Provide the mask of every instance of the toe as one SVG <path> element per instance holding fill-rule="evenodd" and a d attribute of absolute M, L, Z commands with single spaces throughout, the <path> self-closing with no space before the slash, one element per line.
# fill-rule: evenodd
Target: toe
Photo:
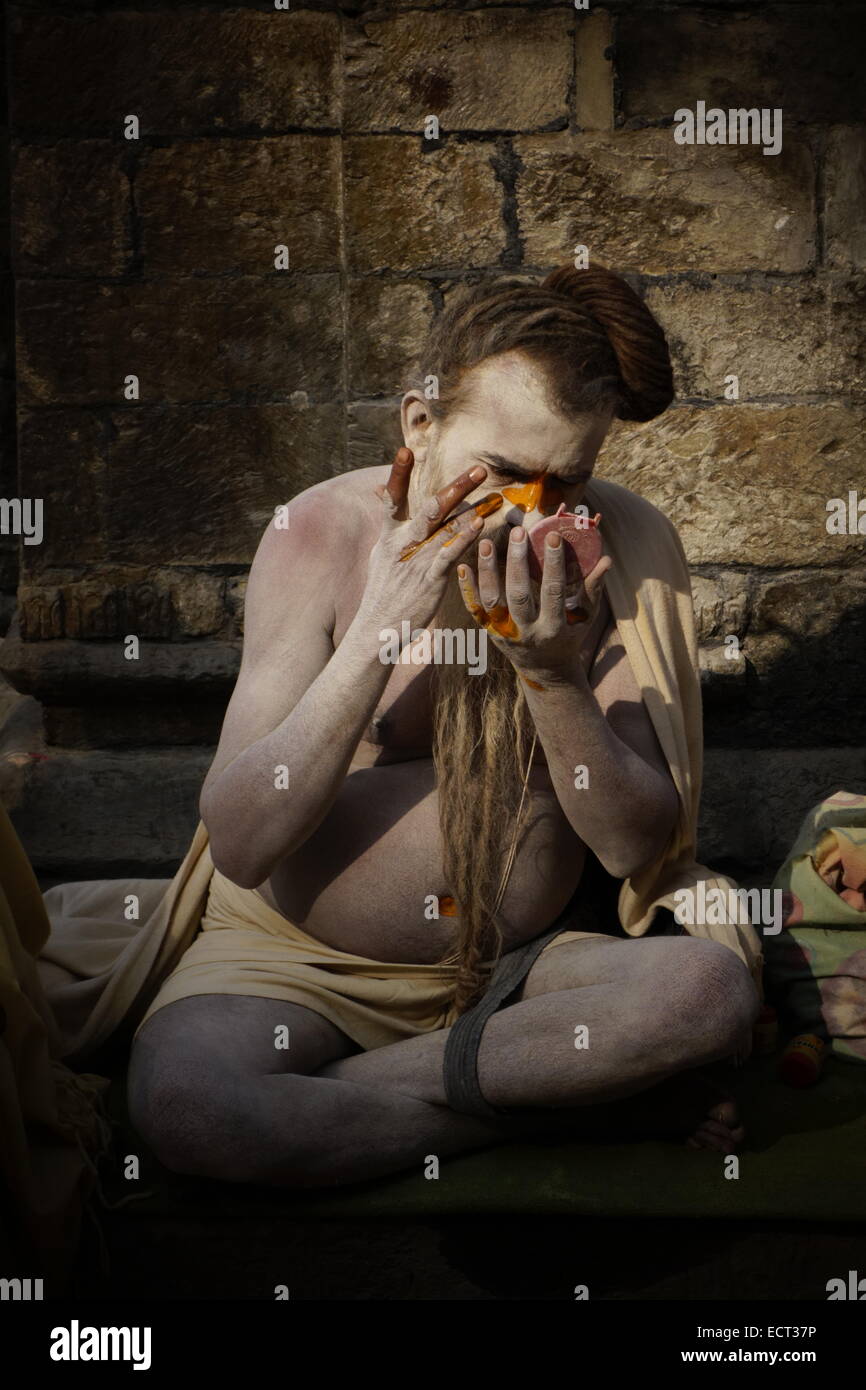
<path fill-rule="evenodd" d="M 696 1133 L 694 1137 L 698 1148 L 712 1149 L 727 1155 L 735 1152 L 735 1145 L 728 1135 L 718 1133 L 706 1128 L 701 1128 Z"/>

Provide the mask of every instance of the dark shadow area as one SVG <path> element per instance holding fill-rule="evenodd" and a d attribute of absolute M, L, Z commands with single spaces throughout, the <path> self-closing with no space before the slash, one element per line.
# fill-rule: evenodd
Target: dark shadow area
<path fill-rule="evenodd" d="M 750 629 L 742 634 L 746 679 L 740 684 L 728 680 L 708 681 L 704 688 L 705 745 L 709 747 L 756 748 L 864 748 L 866 744 L 866 703 L 858 695 L 866 683 L 866 594 L 861 567 L 852 567 L 833 575 L 818 571 L 810 578 L 799 572 L 796 585 L 780 575 L 773 602 L 764 602 L 759 637 L 784 641 L 780 655 L 761 664 L 760 672 L 749 658 Z M 866 771 L 862 762 L 852 769 L 852 780 L 866 786 Z M 832 592 L 843 586 L 849 580 L 848 601 L 841 604 Z M 811 801 L 802 806 L 803 815 Z"/>

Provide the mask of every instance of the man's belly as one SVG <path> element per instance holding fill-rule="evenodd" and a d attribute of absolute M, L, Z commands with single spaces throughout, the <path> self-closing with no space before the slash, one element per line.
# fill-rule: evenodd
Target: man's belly
<path fill-rule="evenodd" d="M 283 861 L 262 890 L 288 919 L 316 938 L 340 950 L 384 961 L 435 963 L 454 941 L 455 918 L 429 919 L 431 901 L 454 894 L 443 873 L 437 792 L 431 758 L 364 768 L 349 774 L 328 817 L 298 852 Z M 506 951 L 535 936 L 550 926 L 571 898 L 583 869 L 585 848 L 564 818 L 544 769 L 534 776 L 529 820 L 513 867 L 499 917 Z M 508 850 L 508 835 L 503 828 L 503 851 Z"/>

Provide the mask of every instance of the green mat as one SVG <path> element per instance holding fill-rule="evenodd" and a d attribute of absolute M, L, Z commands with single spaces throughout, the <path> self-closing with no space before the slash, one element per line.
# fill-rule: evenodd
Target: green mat
<path fill-rule="evenodd" d="M 807 1090 L 795 1091 L 776 1080 L 774 1059 L 752 1060 L 736 1074 L 735 1091 L 747 1131 L 736 1178 L 725 1178 L 725 1159 L 721 1153 L 691 1150 L 670 1140 L 592 1143 L 575 1140 L 510 1144 L 443 1161 L 438 1179 L 427 1179 L 418 1171 L 360 1186 L 301 1194 L 205 1182 L 172 1174 L 148 1157 L 138 1187 L 153 1192 L 124 1208 L 129 1215 L 180 1214 L 210 1202 L 220 1217 L 236 1217 L 264 1201 L 284 1215 L 335 1217 L 397 1216 L 418 1217 L 459 1214 L 531 1213 L 621 1217 L 784 1218 L 853 1222 L 866 1219 L 866 1065 L 829 1058 L 819 1084 Z M 142 1144 L 127 1125 L 122 1083 L 113 1088 L 112 1108 L 125 1133 L 117 1152 L 142 1153 Z M 110 1182 L 109 1200 L 131 1195 L 132 1184 Z"/>

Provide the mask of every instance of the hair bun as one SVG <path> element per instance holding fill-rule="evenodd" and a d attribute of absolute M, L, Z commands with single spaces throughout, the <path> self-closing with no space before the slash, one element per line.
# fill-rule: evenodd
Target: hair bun
<path fill-rule="evenodd" d="M 662 413 L 674 398 L 673 376 L 668 347 L 663 330 L 648 308 L 625 280 L 605 267 L 594 265 L 581 270 L 568 265 L 557 268 L 545 278 L 542 288 L 565 296 L 602 327 L 616 356 L 622 385 L 618 417 L 626 420 L 647 421 Z"/>

